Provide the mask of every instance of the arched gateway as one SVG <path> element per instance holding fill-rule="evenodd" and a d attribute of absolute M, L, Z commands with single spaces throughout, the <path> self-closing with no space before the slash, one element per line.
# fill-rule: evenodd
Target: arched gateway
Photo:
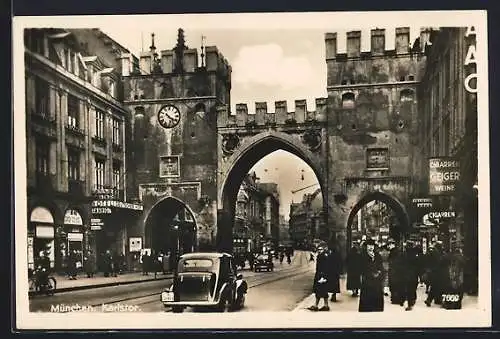
<path fill-rule="evenodd" d="M 122 60 L 125 103 L 128 107 L 132 123 L 129 163 L 134 165 L 128 181 L 137 191 L 129 193 L 143 203 L 145 213 L 136 228 L 130 230 L 128 237 L 145 237 L 149 247 L 157 235 L 148 225 L 159 210 L 168 210 L 177 203 L 164 198 L 171 197 L 183 203 L 195 220 L 198 249 L 231 251 L 235 200 L 242 178 L 258 160 L 275 150 L 282 149 L 302 158 L 315 172 L 322 190 L 327 231 L 322 233 L 323 240 L 334 242 L 344 254 L 350 215 L 358 202 L 373 193 L 380 192 L 398 202 L 400 219 L 406 220 L 405 211 L 410 195 L 421 183 L 412 181 L 414 164 L 420 157 L 416 133 L 417 113 L 416 88 L 423 59 L 403 48 L 383 54 L 376 47 L 371 54 L 359 51 L 360 32 L 348 32 L 348 53 L 337 53 L 337 33 L 326 33 L 325 38 L 327 73 L 327 98 L 317 98 L 315 111 L 308 110 L 305 100 L 296 100 L 294 112 L 287 110 L 287 101 L 276 101 L 274 112 L 268 112 L 266 102 L 256 102 L 254 114 L 249 114 L 247 104 L 237 104 L 235 112 L 230 112 L 231 66 L 215 46 L 206 46 L 200 64 L 196 48 L 187 48 L 181 29 L 177 46 L 170 50 L 162 50 L 159 57 L 153 42 L 150 52 L 141 53 L 140 70 L 130 73 L 127 59 Z M 407 28 L 396 29 L 399 47 L 408 33 Z"/>

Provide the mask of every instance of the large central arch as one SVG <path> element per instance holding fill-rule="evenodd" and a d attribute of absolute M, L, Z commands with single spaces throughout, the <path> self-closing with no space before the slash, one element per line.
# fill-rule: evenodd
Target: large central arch
<path fill-rule="evenodd" d="M 321 155 L 314 153 L 310 150 L 303 143 L 299 142 L 297 137 L 289 134 L 277 131 L 267 131 L 255 135 L 245 140 L 242 144 L 239 150 L 226 159 L 225 164 L 225 170 L 219 172 L 218 203 L 217 246 L 219 250 L 232 252 L 232 232 L 235 216 L 235 204 L 238 191 L 242 181 L 251 168 L 260 160 L 267 155 L 278 150 L 284 150 L 298 157 L 311 167 L 319 182 L 323 197 L 324 211 L 327 211 L 327 180 L 324 168 L 320 161 Z"/>

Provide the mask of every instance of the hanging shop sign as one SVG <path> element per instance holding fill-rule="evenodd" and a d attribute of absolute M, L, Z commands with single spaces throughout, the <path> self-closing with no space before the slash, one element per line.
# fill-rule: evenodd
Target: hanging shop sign
<path fill-rule="evenodd" d="M 92 203 L 92 208 L 107 208 L 111 207 L 123 209 L 136 210 L 141 211 L 143 210 L 143 206 L 138 204 L 131 203 L 118 201 L 116 200 L 94 200 Z"/>
<path fill-rule="evenodd" d="M 130 237 L 129 240 L 129 252 L 140 252 L 142 249 L 142 238 L 140 237 Z"/>
<path fill-rule="evenodd" d="M 50 226 L 37 226 L 36 229 L 36 237 L 39 238 L 53 239 L 54 237 L 54 227 Z"/>
<path fill-rule="evenodd" d="M 413 204 L 415 208 L 421 209 L 425 209 L 432 208 L 433 204 L 433 200 L 430 198 L 413 198 L 412 200 L 412 204 Z"/>
<path fill-rule="evenodd" d="M 106 214 L 111 214 L 112 212 L 111 208 L 107 207 L 92 207 L 91 212 L 93 215 Z"/>
<path fill-rule="evenodd" d="M 101 188 L 103 189 L 98 189 L 93 192 L 93 195 L 95 199 L 100 200 L 111 200 L 115 199 L 115 190 L 112 188 Z"/>
<path fill-rule="evenodd" d="M 469 44 L 465 58 L 464 65 L 466 68 L 466 73 L 469 73 L 464 80 L 464 85 L 467 92 L 472 93 L 477 93 L 477 70 L 476 47 L 476 31 L 474 26 L 470 26 L 472 27 L 468 27 L 465 35 L 466 41 Z"/>
<path fill-rule="evenodd" d="M 176 155 L 177 156 L 160 156 L 159 167 L 159 177 L 162 178 L 176 178 L 180 177 L 180 156 Z"/>
<path fill-rule="evenodd" d="M 98 218 L 91 218 L 91 225 L 103 225 L 104 223 L 102 219 Z"/>
<path fill-rule="evenodd" d="M 458 160 L 447 157 L 440 157 L 438 158 L 433 158 L 429 159 L 429 195 L 452 195 L 456 190 L 456 186 L 460 179 L 460 164 Z"/>
<path fill-rule="evenodd" d="M 83 233 L 68 233 L 67 236 L 68 241 L 83 241 Z"/>
<path fill-rule="evenodd" d="M 440 220 L 441 219 L 451 219 L 456 218 L 456 212 L 454 211 L 436 211 L 434 212 L 429 212 L 428 215 L 430 219 L 436 219 Z"/>

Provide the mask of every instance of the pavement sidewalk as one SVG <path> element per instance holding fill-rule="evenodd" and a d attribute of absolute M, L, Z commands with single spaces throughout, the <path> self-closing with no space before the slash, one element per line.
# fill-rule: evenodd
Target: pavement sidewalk
<path fill-rule="evenodd" d="M 340 281 L 340 287 L 341 293 L 337 294 L 337 302 L 329 302 L 330 312 L 358 312 L 359 297 L 352 297 L 350 291 L 346 291 L 346 280 L 343 276 Z M 419 312 L 440 311 L 448 311 L 433 303 L 431 307 L 427 307 L 423 301 L 426 299 L 425 286 L 419 285 L 417 289 L 417 300 L 412 312 L 421 313 Z M 313 293 L 301 301 L 293 311 L 296 312 L 314 312 L 307 309 L 315 303 L 315 297 Z M 404 307 L 397 305 L 391 304 L 390 297 L 385 295 L 384 312 L 405 312 L 406 302 Z M 477 296 L 472 296 L 464 295 L 462 303 L 462 309 L 475 309 L 478 305 Z M 319 307 L 323 306 L 323 301 L 320 301 Z"/>
<path fill-rule="evenodd" d="M 96 274 L 93 278 L 89 278 L 84 274 L 82 273 L 78 275 L 76 280 L 71 280 L 67 277 L 62 275 L 53 275 L 56 280 L 56 292 L 63 292 L 102 287 L 121 285 L 165 279 L 171 278 L 172 274 L 168 273 L 164 276 L 160 271 L 155 278 L 154 272 L 147 275 L 143 275 L 142 272 L 132 272 L 120 274 L 116 277 L 104 277 L 103 273 Z M 36 292 L 29 290 L 29 295 L 36 294 Z"/>

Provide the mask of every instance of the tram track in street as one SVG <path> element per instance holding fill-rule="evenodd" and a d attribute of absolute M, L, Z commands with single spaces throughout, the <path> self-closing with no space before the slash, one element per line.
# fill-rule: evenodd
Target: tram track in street
<path fill-rule="evenodd" d="M 273 283 L 273 282 L 303 274 L 312 269 L 310 265 L 303 266 L 284 269 L 279 271 L 269 272 L 271 274 L 254 275 L 247 279 L 248 289 L 251 289 L 260 286 Z M 127 297 L 114 300 L 108 302 L 91 305 L 93 307 L 99 307 L 103 304 L 109 305 L 125 303 L 134 305 L 135 306 L 139 306 L 157 302 L 160 303 L 159 298 L 161 291 L 157 291 L 157 292 Z M 166 283 L 171 282 L 171 279 L 165 279 Z M 166 312 L 170 312 L 172 311 L 167 309 Z M 147 299 L 142 301 L 141 299 Z"/>

